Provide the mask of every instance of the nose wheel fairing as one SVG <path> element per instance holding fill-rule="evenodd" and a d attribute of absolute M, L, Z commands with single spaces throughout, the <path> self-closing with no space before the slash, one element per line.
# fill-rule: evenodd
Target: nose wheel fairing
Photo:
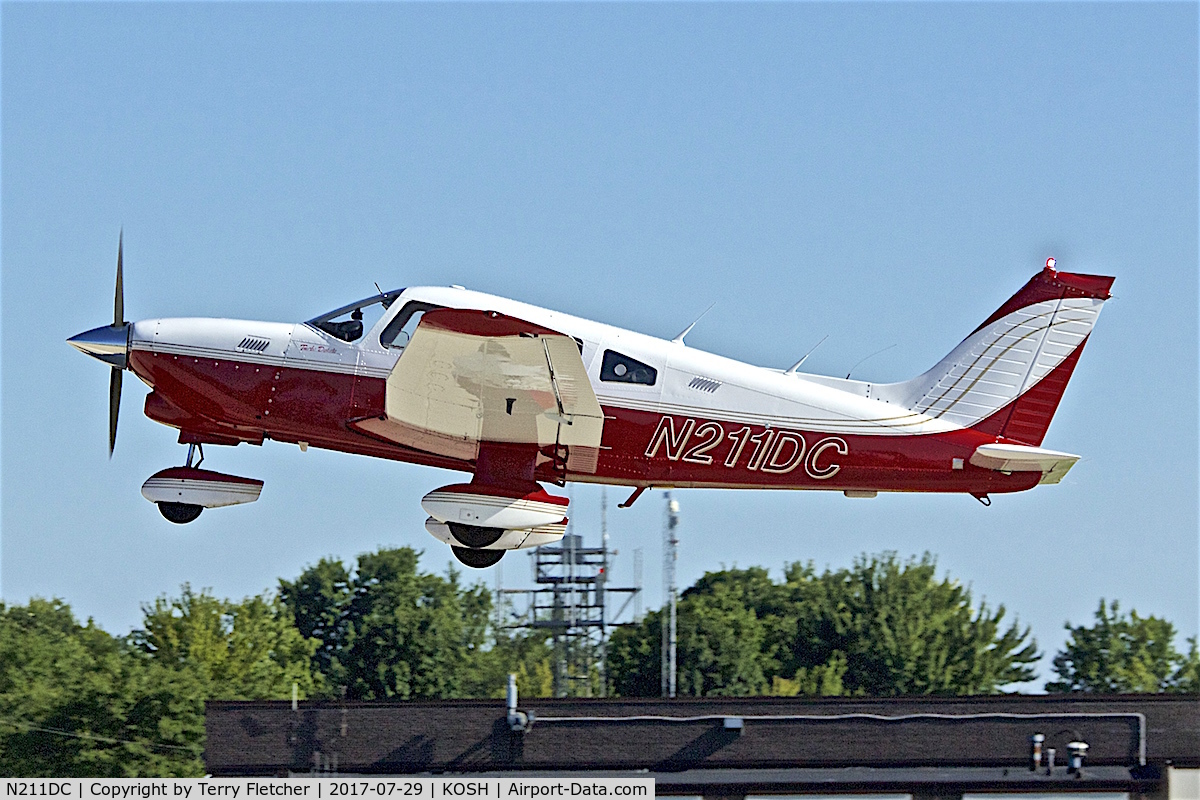
<path fill-rule="evenodd" d="M 157 505 L 162 515 L 173 523 L 184 524 L 195 520 L 205 508 L 214 508 L 253 502 L 259 498 L 264 481 L 219 473 L 199 468 L 204 459 L 202 445 L 189 445 L 185 466 L 163 469 L 146 480 L 141 490 L 144 497 Z M 198 451 L 200 460 L 193 461 Z"/>
<path fill-rule="evenodd" d="M 173 467 L 157 472 L 143 484 L 142 495 L 151 502 L 175 502 L 196 505 L 205 508 L 214 508 L 253 502 L 259 498 L 264 481 L 225 474 L 193 467 Z"/>

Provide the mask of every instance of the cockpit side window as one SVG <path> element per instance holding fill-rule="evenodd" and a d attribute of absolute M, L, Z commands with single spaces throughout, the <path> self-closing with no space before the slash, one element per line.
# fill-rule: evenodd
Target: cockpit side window
<path fill-rule="evenodd" d="M 380 344 L 384 346 L 399 349 L 406 347 L 422 317 L 425 312 L 443 307 L 434 304 L 418 301 L 411 301 L 404 306 L 388 324 L 380 334 Z"/>
<path fill-rule="evenodd" d="M 641 362 L 611 350 L 606 350 L 604 354 L 599 378 L 603 381 L 631 383 L 645 385 L 654 385 L 657 378 L 657 370 Z"/>
<path fill-rule="evenodd" d="M 343 321 L 324 321 L 316 323 L 317 327 L 335 337 L 347 342 L 354 342 L 362 336 L 363 328 L 362 314 L 361 310 L 357 310 L 352 313 L 351 319 Z"/>
<path fill-rule="evenodd" d="M 371 327 L 400 295 L 405 290 L 401 289 L 390 292 L 377 294 L 309 320 L 307 324 L 319 329 L 330 335 L 347 342 L 353 342 L 362 337 L 364 331 Z M 364 315 L 369 318 L 364 321 Z"/>

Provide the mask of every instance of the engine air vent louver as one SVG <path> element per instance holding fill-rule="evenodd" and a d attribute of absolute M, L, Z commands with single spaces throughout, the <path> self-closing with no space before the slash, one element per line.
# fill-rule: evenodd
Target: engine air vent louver
<path fill-rule="evenodd" d="M 256 352 L 262 352 L 270 345 L 270 340 L 258 337 L 247 336 L 237 345 L 237 349 Z"/>

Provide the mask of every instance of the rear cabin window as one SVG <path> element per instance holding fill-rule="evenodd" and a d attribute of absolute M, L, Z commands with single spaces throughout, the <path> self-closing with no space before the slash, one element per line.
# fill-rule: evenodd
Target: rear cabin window
<path fill-rule="evenodd" d="M 611 350 L 605 350 L 600 375 L 602 381 L 631 383 L 645 385 L 654 385 L 657 378 L 657 370 L 639 361 Z"/>

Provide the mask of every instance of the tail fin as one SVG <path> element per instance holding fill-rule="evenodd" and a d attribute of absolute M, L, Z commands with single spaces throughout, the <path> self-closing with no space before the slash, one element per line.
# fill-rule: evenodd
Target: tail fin
<path fill-rule="evenodd" d="M 1056 272 L 1052 258 L 1047 265 L 938 364 L 920 377 L 889 387 L 896 400 L 914 410 L 951 422 L 1029 445 L 1040 445 L 1087 339 L 1110 292 L 1113 277 Z"/>

